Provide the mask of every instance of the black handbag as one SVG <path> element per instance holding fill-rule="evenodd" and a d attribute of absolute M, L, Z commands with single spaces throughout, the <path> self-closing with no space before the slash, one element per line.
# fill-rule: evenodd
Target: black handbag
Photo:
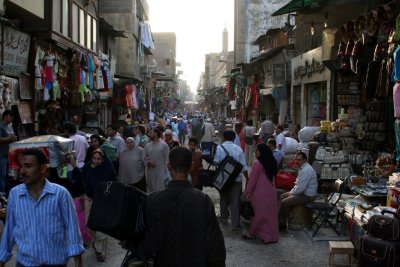
<path fill-rule="evenodd" d="M 381 215 L 375 215 L 370 218 L 366 226 L 366 229 L 369 235 L 386 240 L 395 241 L 400 240 L 400 219 L 398 218 L 398 214 L 387 210 L 383 210 Z M 385 216 L 384 213 L 390 213 L 394 215 L 394 217 Z"/>
<path fill-rule="evenodd" d="M 240 214 L 244 219 L 249 220 L 254 216 L 254 211 L 253 209 L 250 201 L 246 199 L 246 197 L 242 195 L 240 201 Z"/>
<path fill-rule="evenodd" d="M 216 172 L 215 170 L 203 169 L 198 171 L 198 184 L 205 187 L 212 187 L 212 182 L 213 176 L 214 176 Z"/>
<path fill-rule="evenodd" d="M 218 191 L 223 193 L 228 191 L 234 183 L 236 179 L 241 172 L 243 168 L 242 164 L 232 157 L 224 147 L 225 146 L 221 145 L 226 154 L 226 156 L 220 163 L 213 178 L 212 184 Z"/>
<path fill-rule="evenodd" d="M 104 233 L 119 240 L 139 240 L 144 236 L 145 228 L 145 220 L 144 216 L 145 204 L 147 194 L 134 187 L 125 185 L 118 181 L 114 182 L 99 182 L 95 188 L 93 201 L 90 212 L 87 225 L 90 229 Z"/>

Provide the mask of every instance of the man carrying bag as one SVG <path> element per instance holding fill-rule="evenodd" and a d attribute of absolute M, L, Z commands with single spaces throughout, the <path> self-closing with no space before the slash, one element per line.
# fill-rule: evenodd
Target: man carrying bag
<path fill-rule="evenodd" d="M 234 182 L 227 188 L 223 188 L 220 192 L 220 216 L 219 218 L 221 223 L 226 224 L 228 223 L 229 213 L 231 216 L 231 222 L 232 230 L 235 231 L 241 230 L 243 227 L 240 222 L 240 198 L 242 190 L 242 185 L 243 175 L 245 178 L 247 184 L 248 176 L 248 168 L 246 163 L 244 154 L 240 147 L 234 144 L 233 142 L 235 138 L 235 132 L 231 130 L 226 130 L 228 131 L 224 131 L 223 136 L 224 142 L 220 145 L 217 148 L 216 154 L 213 161 L 217 164 L 221 164 L 225 161 L 226 157 L 231 157 L 242 165 L 242 171 L 237 176 Z M 217 176 L 220 174 L 217 170 Z M 230 207 L 230 212 L 228 211 L 228 207 Z M 218 180 L 218 177 L 215 178 Z"/>

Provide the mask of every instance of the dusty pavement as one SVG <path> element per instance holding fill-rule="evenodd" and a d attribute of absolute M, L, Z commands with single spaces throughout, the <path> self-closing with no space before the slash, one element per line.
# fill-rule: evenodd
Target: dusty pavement
<path fill-rule="evenodd" d="M 313 266 L 327 266 L 329 253 L 328 245 L 328 241 L 320 241 L 312 242 L 304 231 L 288 231 L 282 234 L 278 243 L 266 245 L 257 240 L 244 241 L 241 237 L 241 232 L 233 232 L 229 226 L 221 226 L 225 237 L 225 242 L 227 254 L 226 266 L 294 266 L 298 267 Z M 120 248 L 118 241 L 110 238 L 109 241 L 106 261 L 102 263 L 97 262 L 92 249 L 89 247 L 84 255 L 84 266 L 91 267 L 101 266 L 114 267 L 119 267 L 124 257 L 126 251 Z M 215 204 L 216 213 L 219 214 L 219 198 L 218 193 L 215 189 L 207 188 L 204 191 L 211 196 Z M 7 267 L 11 267 L 15 266 L 14 255 L 13 259 L 6 264 Z M 345 263 L 345 259 L 337 258 L 336 264 Z M 248 222 L 244 220 L 243 224 L 248 227 Z M 67 266 L 75 266 L 72 262 Z"/>

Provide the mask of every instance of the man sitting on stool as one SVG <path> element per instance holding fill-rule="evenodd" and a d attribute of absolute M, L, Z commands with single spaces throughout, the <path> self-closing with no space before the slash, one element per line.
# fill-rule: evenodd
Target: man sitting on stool
<path fill-rule="evenodd" d="M 295 155 L 295 160 L 299 167 L 299 172 L 294 186 L 291 191 L 285 193 L 280 196 L 279 205 L 279 227 L 281 230 L 285 230 L 287 226 L 287 220 L 289 213 L 290 208 L 294 206 L 307 204 L 314 201 L 317 195 L 317 191 L 318 183 L 316 174 L 314 170 L 311 165 L 307 161 L 307 155 L 303 152 L 297 152 Z"/>

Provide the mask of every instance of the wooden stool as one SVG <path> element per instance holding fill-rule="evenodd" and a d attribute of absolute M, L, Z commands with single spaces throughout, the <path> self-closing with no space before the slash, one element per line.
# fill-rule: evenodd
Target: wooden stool
<path fill-rule="evenodd" d="M 335 254 L 347 254 L 349 258 L 349 264 L 343 266 L 349 266 L 351 267 L 352 263 L 352 257 L 354 249 L 354 248 L 353 244 L 349 241 L 329 241 L 329 247 L 330 251 L 329 260 L 329 267 L 333 267 L 334 265 L 334 258 Z"/>

